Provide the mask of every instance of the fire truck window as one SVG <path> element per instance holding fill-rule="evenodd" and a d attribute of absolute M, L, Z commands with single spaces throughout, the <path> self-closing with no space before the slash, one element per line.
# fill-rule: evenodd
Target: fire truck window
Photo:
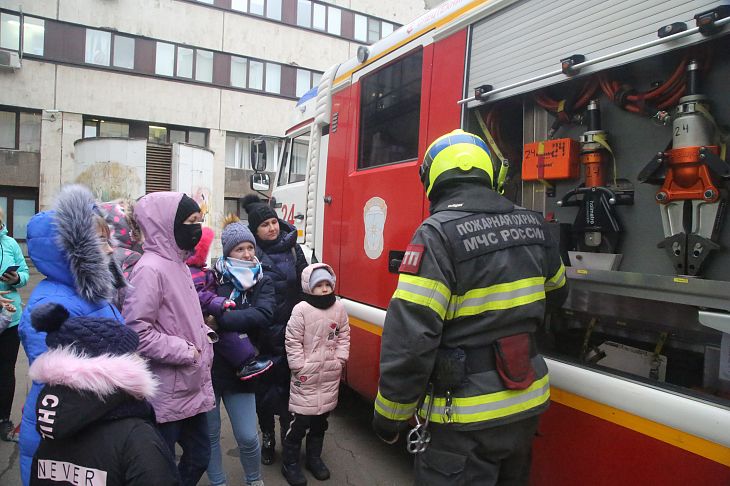
<path fill-rule="evenodd" d="M 293 144 L 289 172 L 289 183 L 304 181 L 306 176 L 307 157 L 309 141 L 309 134 L 306 134 L 294 139 Z"/>
<path fill-rule="evenodd" d="M 417 158 L 421 94 L 422 49 L 364 78 L 361 82 L 360 134 L 358 168 L 368 168 Z"/>

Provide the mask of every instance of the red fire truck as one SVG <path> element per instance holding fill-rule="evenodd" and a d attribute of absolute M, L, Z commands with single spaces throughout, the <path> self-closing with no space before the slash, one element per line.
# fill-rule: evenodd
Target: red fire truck
<path fill-rule="evenodd" d="M 728 166 L 724 123 L 730 124 L 728 21 L 730 6 L 714 1 L 688 0 L 603 1 L 450 0 L 371 46 L 358 49 L 357 57 L 328 69 L 317 89 L 299 101 L 296 120 L 289 129 L 272 200 L 282 216 L 298 226 L 306 253 L 332 265 L 338 274 L 337 292 L 348 309 L 352 327 L 351 357 L 345 373 L 348 385 L 371 400 L 377 391 L 380 342 L 385 312 L 398 280 L 397 270 L 413 232 L 429 212 L 417 169 L 431 140 L 460 127 L 484 138 L 505 179 L 505 195 L 522 206 L 542 212 L 551 223 L 567 266 L 572 294 L 561 311 L 550 316 L 537 339 L 550 367 L 552 405 L 543 418 L 534 448 L 534 484 L 730 484 L 730 225 L 726 224 Z"/>

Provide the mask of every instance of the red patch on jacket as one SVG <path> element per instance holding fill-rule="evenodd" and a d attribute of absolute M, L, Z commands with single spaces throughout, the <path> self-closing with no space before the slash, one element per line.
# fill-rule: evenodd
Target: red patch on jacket
<path fill-rule="evenodd" d="M 330 326 L 331 329 L 335 329 L 336 327 L 336 323 L 331 323 Z"/>
<path fill-rule="evenodd" d="M 302 383 L 305 383 L 307 380 L 307 376 L 300 376 L 299 379 Z"/>
<path fill-rule="evenodd" d="M 424 245 L 416 245 L 412 244 L 407 247 L 401 264 L 399 268 L 399 273 L 418 274 L 422 261 L 423 254 L 425 250 Z"/>

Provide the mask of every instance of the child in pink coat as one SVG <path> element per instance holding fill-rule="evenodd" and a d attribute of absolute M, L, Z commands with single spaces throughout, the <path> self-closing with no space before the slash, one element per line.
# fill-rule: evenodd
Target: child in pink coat
<path fill-rule="evenodd" d="M 337 406 L 339 385 L 342 369 L 349 356 L 350 334 L 348 317 L 343 304 L 336 299 L 334 292 L 336 277 L 331 267 L 323 263 L 317 263 L 305 267 L 301 278 L 304 300 L 295 306 L 287 325 L 285 341 L 288 361 L 291 372 L 289 411 L 293 414 L 284 442 L 282 472 L 290 485 L 305 485 L 306 481 L 299 464 L 301 442 L 308 430 L 305 467 L 319 480 L 327 480 L 331 474 L 321 458 L 324 435 L 328 427 L 327 416 Z"/>

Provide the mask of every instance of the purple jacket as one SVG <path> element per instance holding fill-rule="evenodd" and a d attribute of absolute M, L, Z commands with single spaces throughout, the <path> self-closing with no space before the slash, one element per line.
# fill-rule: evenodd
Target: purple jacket
<path fill-rule="evenodd" d="M 201 309 L 204 315 L 211 315 L 217 318 L 220 317 L 223 311 L 223 305 L 227 299 L 216 294 L 218 286 L 212 271 L 192 265 L 188 265 L 200 303 Z"/>
<path fill-rule="evenodd" d="M 208 341 L 198 297 L 185 260 L 187 253 L 176 245 L 174 235 L 174 217 L 183 193 L 159 192 L 146 195 L 135 205 L 135 217 L 145 237 L 144 253 L 135 267 L 130 279 L 132 288 L 127 294 L 122 314 L 128 325 L 138 333 L 140 341 L 138 352 L 149 360 L 151 369 L 160 380 L 160 388 L 152 402 L 158 423 L 177 421 L 211 410 L 215 405 L 210 372 L 214 348 Z M 200 359 L 194 359 L 196 349 L 200 354 Z"/>

